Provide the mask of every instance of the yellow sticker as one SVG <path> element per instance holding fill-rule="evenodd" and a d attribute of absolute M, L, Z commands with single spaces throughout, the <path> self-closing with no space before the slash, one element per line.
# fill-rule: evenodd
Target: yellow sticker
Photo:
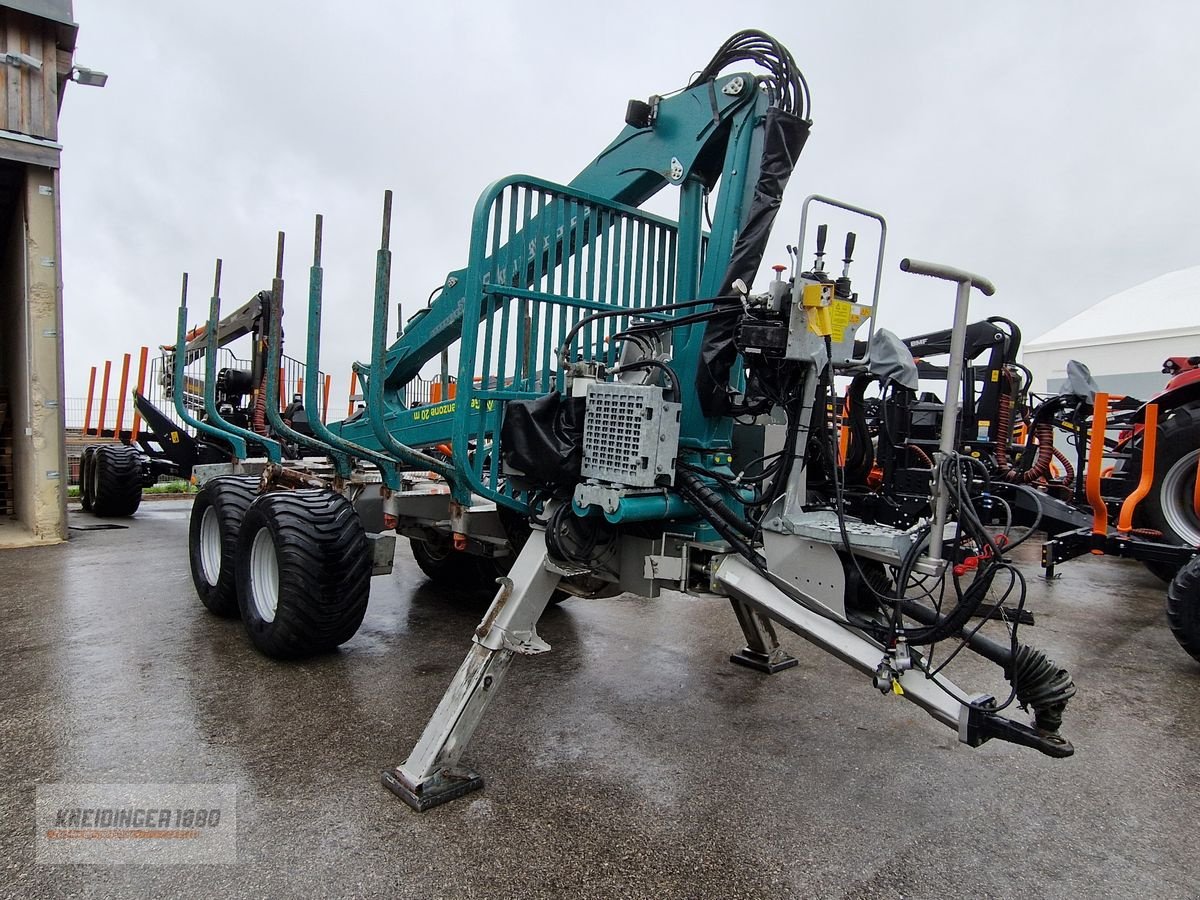
<path fill-rule="evenodd" d="M 832 305 L 832 333 L 836 341 L 841 342 L 847 340 L 849 330 L 859 325 L 862 321 L 870 316 L 872 311 L 871 307 L 842 300 L 835 300 Z"/>
<path fill-rule="evenodd" d="M 899 680 L 897 679 L 892 681 L 892 692 L 897 695 L 904 695 L 904 690 L 901 685 Z"/>

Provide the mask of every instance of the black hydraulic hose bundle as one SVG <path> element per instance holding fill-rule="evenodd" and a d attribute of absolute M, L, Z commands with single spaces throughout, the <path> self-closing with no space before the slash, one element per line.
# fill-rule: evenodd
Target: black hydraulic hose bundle
<path fill-rule="evenodd" d="M 699 72 L 688 86 L 689 89 L 714 79 L 728 66 L 741 61 L 750 61 L 767 70 L 769 74 L 763 80 L 771 92 L 774 105 L 792 114 L 807 118 L 810 113 L 811 100 L 806 81 L 789 50 L 769 35 L 759 30 L 747 29 L 736 33 L 724 42 L 707 65 Z"/>
<path fill-rule="evenodd" d="M 711 83 L 726 67 L 741 61 L 751 61 L 769 73 L 757 80 L 768 89 L 772 103 L 762 124 L 762 148 L 757 164 L 758 173 L 748 207 L 741 214 L 736 237 L 721 283 L 721 293 L 728 293 L 739 279 L 750 287 L 762 261 L 785 188 L 807 140 L 811 126 L 811 102 L 806 81 L 788 50 L 762 31 L 745 30 L 730 37 L 688 87 Z M 702 412 L 709 417 L 729 415 L 733 407 L 729 379 L 738 352 L 735 345 L 736 314 L 713 318 L 705 324 L 697 377 L 697 393 Z"/>
<path fill-rule="evenodd" d="M 726 504 L 721 496 L 695 474 L 685 469 L 680 469 L 677 474 L 676 479 L 677 486 L 690 496 L 704 508 L 714 513 L 730 526 L 749 539 L 754 539 L 756 529 L 748 522 L 739 516 Z"/>
<path fill-rule="evenodd" d="M 620 308 L 602 311 L 585 316 L 572 326 L 565 336 L 559 351 L 561 365 L 567 366 L 573 361 L 569 358 L 570 350 L 575 338 L 585 326 L 602 319 L 616 317 L 637 317 L 648 313 L 671 312 L 683 309 L 690 309 L 711 304 L 718 306 L 731 306 L 741 310 L 741 297 L 727 294 L 710 298 L 659 305 L 653 307 L 631 308 Z M 665 321 L 662 325 L 674 327 L 673 321 Z"/>
<path fill-rule="evenodd" d="M 736 517 L 722 501 L 720 509 L 724 510 L 724 514 L 715 507 L 708 505 L 705 494 L 693 487 L 695 476 L 682 470 L 677 475 L 676 489 L 702 516 L 725 541 L 740 555 L 761 572 L 766 573 L 767 569 L 764 560 L 743 537 L 744 531 L 741 526 L 728 519 L 725 515 Z"/>
<path fill-rule="evenodd" d="M 1011 685 L 1018 703 L 1022 708 L 1032 710 L 1037 729 L 1049 733 L 1055 733 L 1059 730 L 1067 703 L 1076 694 L 1076 687 L 1068 672 L 1049 659 L 1044 652 L 1025 645 L 1007 646 L 976 633 L 972 638 L 971 647 L 978 654 L 1000 666 Z M 931 627 L 937 627 L 947 618 L 913 600 L 903 600 L 900 605 L 905 615 Z"/>
<path fill-rule="evenodd" d="M 1058 666 L 1041 651 L 1025 645 L 1018 645 L 1010 665 L 1005 667 L 1005 676 L 1013 686 L 1020 707 L 1033 709 L 1036 726 L 1043 731 L 1056 733 L 1061 726 L 1064 712 L 1069 700 L 1076 692 L 1076 688 L 1067 670 Z"/>

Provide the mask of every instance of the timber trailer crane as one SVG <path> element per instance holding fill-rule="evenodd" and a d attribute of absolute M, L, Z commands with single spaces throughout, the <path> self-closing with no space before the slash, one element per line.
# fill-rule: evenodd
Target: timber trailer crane
<path fill-rule="evenodd" d="M 586 595 L 627 591 L 653 596 L 666 589 L 728 598 L 747 644 L 732 660 L 770 674 L 796 664 L 778 643 L 776 625 L 792 630 L 856 669 L 878 690 L 915 703 L 973 747 L 994 737 L 1061 758 L 1074 752 L 1059 730 L 1074 685 L 1068 673 L 1010 631 L 1000 641 L 967 624 L 996 581 L 1024 584 L 976 513 L 978 483 L 972 464 L 954 449 L 954 433 L 970 292 L 994 293 L 986 278 L 942 265 L 904 260 L 902 270 L 955 283 L 956 303 L 941 440 L 934 457 L 931 515 L 905 528 L 856 520 L 845 512 L 835 437 L 825 414 L 836 374 L 915 384 L 913 357 L 895 337 L 875 327 L 887 224 L 877 213 L 814 195 L 803 204 L 798 253 L 805 253 L 810 210 L 826 204 L 865 218 L 879 233 L 872 297 L 860 299 L 849 276 L 856 241 L 849 235 L 840 278 L 824 271 L 826 228 L 820 227 L 812 269 L 751 290 L 784 189 L 811 128 L 808 88 L 789 51 L 764 33 L 746 30 L 731 37 L 685 89 L 628 104 L 625 129 L 566 186 L 519 174 L 492 183 L 475 204 L 467 267 L 454 271 L 389 347 L 391 193 L 386 194 L 376 273 L 371 362 L 355 365 L 367 393 L 364 412 L 300 440 L 328 455 L 330 478 L 265 442 L 266 459 L 246 459 L 245 433 L 215 412 L 206 378 L 207 423 L 235 447 L 230 473 L 207 480 L 194 506 L 190 539 L 194 580 L 209 609 L 240 613 L 253 643 L 270 656 L 299 656 L 334 647 L 351 638 L 364 616 L 371 572 L 389 572 L 397 534 L 426 549 L 426 573 L 455 585 L 474 559 L 476 577 L 498 577 L 499 588 L 444 696 L 405 762 L 383 772 L 384 785 L 420 811 L 482 786 L 482 778 L 461 764 L 462 754 L 514 658 L 548 651 L 535 626 L 557 591 Z M 405 403 L 405 385 L 457 343 L 457 396 L 420 407 Z M 962 689 L 949 680 L 944 667 L 964 648 L 997 665 L 1008 685 L 1008 700 Z M 321 220 L 318 216 L 309 288 L 307 366 L 318 369 L 322 301 Z M 767 419 L 786 423 L 782 447 L 758 460 L 735 455 L 738 430 Z M 676 222 L 638 209 L 666 186 L 679 188 Z M 282 243 L 271 293 L 273 322 L 283 314 Z M 984 560 L 961 580 L 950 564 L 968 551 Z M 1013 702 L 1032 713 L 1031 725 L 1003 714 Z M 209 321 L 219 321 L 219 264 Z M 855 335 L 867 323 L 866 353 L 855 353 Z M 272 361 L 281 353 L 277 326 L 268 339 Z M 288 435 L 273 404 L 267 404 L 273 427 Z M 707 197 L 720 186 L 708 229 Z M 186 290 L 177 321 L 183 342 Z M 728 71 L 746 61 L 761 71 Z"/>

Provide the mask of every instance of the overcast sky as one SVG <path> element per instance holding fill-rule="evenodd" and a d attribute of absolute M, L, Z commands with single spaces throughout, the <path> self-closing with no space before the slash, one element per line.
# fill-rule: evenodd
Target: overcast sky
<path fill-rule="evenodd" d="M 371 291 L 382 191 L 395 190 L 393 299 L 413 311 L 450 270 L 465 264 L 472 204 L 489 181 L 517 171 L 566 182 L 621 130 L 626 100 L 677 89 L 738 28 L 763 28 L 790 48 L 812 87 L 814 129 L 792 179 L 766 262 L 786 261 L 783 245 L 795 241 L 802 198 L 816 191 L 881 211 L 890 222 L 880 323 L 904 335 L 949 325 L 953 288 L 899 273 L 898 259 L 911 256 L 959 265 L 993 278 L 998 294 L 975 305 L 976 316 L 998 313 L 1016 319 L 1030 339 L 1109 294 L 1174 269 L 1200 264 L 1200 234 L 1196 47 L 1200 11 L 1185 3 L 732 2 L 394 2 L 74 0 L 79 32 L 76 62 L 110 74 L 104 90 L 69 85 L 61 114 L 64 295 L 67 397 L 84 395 L 89 367 L 128 351 L 173 340 L 180 272 L 192 273 L 193 322 L 203 318 L 215 257 L 223 257 L 226 310 L 270 284 L 277 230 L 287 231 L 288 328 L 293 354 L 299 356 L 314 212 L 326 215 L 324 366 L 335 375 L 334 397 L 345 397 L 350 360 L 368 358 Z M 1154 310 L 1130 310 L 1131 320 L 1143 323 Z"/>

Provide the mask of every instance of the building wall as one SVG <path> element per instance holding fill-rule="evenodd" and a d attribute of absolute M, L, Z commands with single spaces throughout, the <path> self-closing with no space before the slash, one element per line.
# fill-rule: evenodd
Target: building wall
<path fill-rule="evenodd" d="M 14 484 L 11 491 L 17 527 L 7 517 L 0 524 L 0 547 L 63 540 L 67 535 L 63 418 L 60 251 L 57 167 L 60 153 L 57 122 L 63 89 L 70 77 L 76 33 L 70 0 L 20 0 L 0 3 L 0 46 L 9 58 L 0 68 L 0 160 L 5 161 L 0 189 L 0 209 L 11 225 L 0 236 L 0 378 L 8 396 Z"/>
<path fill-rule="evenodd" d="M 65 465 L 61 344 L 61 295 L 58 276 L 57 179 L 55 170 L 29 166 L 26 171 L 4 253 L 4 270 L 0 277 L 0 322 L 3 326 L 2 375 L 7 386 L 12 422 L 16 517 L 34 541 L 51 542 L 66 539 Z"/>
<path fill-rule="evenodd" d="M 0 348 L 0 399 L 5 405 L 4 421 L 0 428 L 0 463 L 5 467 L 4 494 L 0 515 L 14 510 L 16 470 L 13 457 L 18 454 L 14 443 L 23 433 L 27 407 L 25 373 L 28 364 L 23 309 L 24 285 L 24 218 L 23 203 L 19 200 L 8 207 L 6 221 L 0 223 Z"/>
<path fill-rule="evenodd" d="M 57 139 L 58 129 L 57 121 L 64 64 L 69 68 L 70 54 L 64 51 L 61 61 L 57 26 L 53 22 L 13 9 L 0 6 L 0 34 L 4 34 L 6 53 L 18 54 L 37 63 L 37 67 L 28 64 L 0 66 L 0 129 L 10 132 L 53 141 Z"/>
<path fill-rule="evenodd" d="M 1022 361 L 1033 372 L 1033 389 L 1038 392 L 1055 393 L 1065 385 L 1067 361 L 1074 359 L 1087 365 L 1101 388 L 1110 393 L 1147 398 L 1165 386 L 1168 377 L 1161 372 L 1162 362 L 1170 356 L 1200 355 L 1200 327 L 1171 332 L 1157 332 L 1115 338 L 1096 343 L 1074 342 L 1042 347 L 1032 346 L 1025 350 Z"/>

